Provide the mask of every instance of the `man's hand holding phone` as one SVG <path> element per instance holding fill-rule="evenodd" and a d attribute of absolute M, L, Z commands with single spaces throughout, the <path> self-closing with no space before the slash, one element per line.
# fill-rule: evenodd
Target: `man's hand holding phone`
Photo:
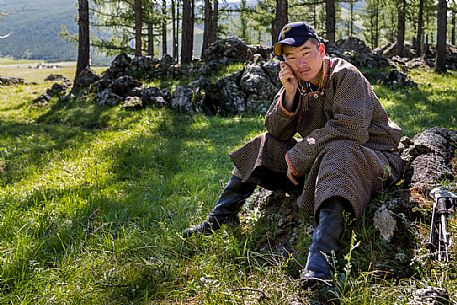
<path fill-rule="evenodd" d="M 293 111 L 293 103 L 294 99 L 298 86 L 298 79 L 295 75 L 292 69 L 285 61 L 280 61 L 280 67 L 279 78 L 285 90 L 284 97 L 284 105 L 288 111 Z"/>

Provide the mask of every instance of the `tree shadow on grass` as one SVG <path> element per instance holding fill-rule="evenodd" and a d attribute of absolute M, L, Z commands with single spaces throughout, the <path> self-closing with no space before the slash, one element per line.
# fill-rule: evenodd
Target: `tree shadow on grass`
<path fill-rule="evenodd" d="M 46 162 L 51 162 L 52 158 L 48 155 L 63 151 L 73 145 L 77 145 L 78 142 L 84 142 L 90 139 L 91 134 L 83 133 L 79 131 L 52 125 L 26 124 L 0 121 L 0 159 L 4 163 L 4 167 L 1 173 L 1 183 L 5 185 L 17 182 L 27 177 L 27 171 L 32 170 L 37 171 L 38 169 L 43 168 L 48 164 L 42 159 L 46 156 L 50 159 Z"/>
<path fill-rule="evenodd" d="M 385 107 L 391 119 L 399 125 L 407 136 L 411 137 L 425 129 L 436 126 L 444 128 L 456 128 L 457 112 L 457 91 L 453 90 L 440 91 L 436 90 L 432 91 L 426 91 L 419 88 L 406 88 L 395 90 L 384 87 L 378 87 L 376 91 L 377 96 L 382 99 L 387 99 L 393 101 Z"/>

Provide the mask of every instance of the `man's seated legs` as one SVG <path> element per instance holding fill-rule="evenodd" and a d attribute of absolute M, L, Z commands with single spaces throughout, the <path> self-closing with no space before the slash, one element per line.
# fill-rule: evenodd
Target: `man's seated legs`
<path fill-rule="evenodd" d="M 222 224 L 234 223 L 239 223 L 238 213 L 240 212 L 246 198 L 248 198 L 253 192 L 255 190 L 256 184 L 251 182 L 244 182 L 239 178 L 233 175 L 232 175 L 228 183 L 219 198 L 214 208 L 210 213 L 207 220 L 204 221 L 195 227 L 186 229 L 183 233 L 183 237 L 189 237 L 194 234 L 212 234 L 214 231 L 219 229 Z"/>
<path fill-rule="evenodd" d="M 274 172 L 262 166 L 255 169 L 251 176 L 244 182 L 239 178 L 237 169 L 235 168 L 229 181 L 219 198 L 214 208 L 210 213 L 207 219 L 195 227 L 189 228 L 183 232 L 183 237 L 188 237 L 194 234 L 210 234 L 219 229 L 222 224 L 228 224 L 232 223 L 239 224 L 239 217 L 238 215 L 242 208 L 246 199 L 254 192 L 256 185 L 260 186 L 273 191 L 281 190 L 290 194 L 300 194 L 303 188 L 303 182 L 298 186 L 293 185 L 287 177 L 286 173 L 282 173 Z"/>
<path fill-rule="evenodd" d="M 344 224 L 343 211 L 350 208 L 350 204 L 345 198 L 335 196 L 323 202 L 316 215 L 316 226 L 314 231 L 312 243 L 309 248 L 308 259 L 304 270 L 301 277 L 301 283 L 305 288 L 315 286 L 318 282 L 327 280 L 331 278 L 331 267 L 328 261 L 332 256 L 332 252 L 337 253 L 340 248 L 340 239 L 343 229 Z"/>

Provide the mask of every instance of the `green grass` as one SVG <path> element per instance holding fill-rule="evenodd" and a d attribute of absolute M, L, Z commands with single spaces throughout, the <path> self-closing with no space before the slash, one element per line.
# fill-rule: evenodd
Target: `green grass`
<path fill-rule="evenodd" d="M 28 82 L 45 83 L 44 80 L 48 75 L 53 74 L 58 74 L 62 75 L 71 80 L 74 79 L 76 67 L 74 63 L 47 63 L 42 61 L 24 60 L 17 60 L 11 59 L 5 58 L 7 59 L 0 59 L 0 76 L 15 77 L 19 77 L 23 79 Z M 38 69 L 34 68 L 39 64 L 51 65 L 58 65 L 58 67 L 54 69 Z M 106 67 L 91 67 L 98 74 L 107 69 Z"/>
<path fill-rule="evenodd" d="M 3 57 L 1 58 L 0 59 L 0 65 L 9 65 L 28 64 L 38 64 L 43 62 L 44 61 L 38 60 L 30 60 L 22 59 L 20 60 L 8 57 Z"/>
<path fill-rule="evenodd" d="M 31 101 L 51 84 L 0 87 L 0 279 L 0 304 L 284 304 L 295 299 L 309 305 L 310 300 L 339 299 L 344 304 L 406 304 L 414 288 L 438 282 L 440 273 L 426 266 L 410 265 L 398 258 L 396 263 L 413 272 L 396 284 L 392 281 L 374 281 L 372 262 L 381 262 L 395 256 L 400 249 L 379 240 L 368 217 L 364 217 L 346 232 L 344 252 L 352 266 L 347 268 L 349 277 L 331 292 L 301 292 L 291 266 L 300 266 L 304 261 L 273 256 L 254 248 L 252 229 L 246 224 L 242 230 L 223 230 L 211 237 L 193 238 L 185 242 L 179 235 L 183 229 L 202 220 L 210 210 L 220 191 L 219 180 L 227 181 L 232 167 L 227 154 L 263 130 L 263 117 L 257 116 L 228 118 L 184 115 L 167 109 L 147 109 L 131 112 L 117 108 L 99 107 L 81 100 L 64 105 L 53 99 L 48 107 L 40 108 L 31 105 Z M 392 118 L 410 135 L 432 126 L 455 128 L 457 82 L 455 73 L 439 76 L 426 72 L 417 72 L 412 75 L 420 88 L 396 91 L 378 87 L 374 88 Z M 454 302 L 457 298 L 456 265 L 454 261 L 443 272 L 449 278 L 440 285 L 449 289 Z M 354 244 L 360 240 L 361 245 L 351 250 L 351 230 L 355 231 Z M 303 248 L 309 243 L 309 238 L 303 236 Z M 420 227 L 426 236 L 425 224 Z"/>

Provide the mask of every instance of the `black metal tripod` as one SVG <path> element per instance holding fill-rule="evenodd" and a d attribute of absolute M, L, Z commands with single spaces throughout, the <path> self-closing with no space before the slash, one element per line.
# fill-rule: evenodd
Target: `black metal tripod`
<path fill-rule="evenodd" d="M 431 224 L 429 240 L 427 247 L 430 253 L 436 253 L 438 261 L 442 261 L 449 262 L 450 258 L 449 253 L 449 247 L 451 242 L 449 233 L 447 227 L 449 215 L 453 213 L 457 203 L 457 195 L 454 193 L 449 191 L 442 187 L 438 187 L 433 189 L 432 189 L 430 194 L 434 201 Z"/>

